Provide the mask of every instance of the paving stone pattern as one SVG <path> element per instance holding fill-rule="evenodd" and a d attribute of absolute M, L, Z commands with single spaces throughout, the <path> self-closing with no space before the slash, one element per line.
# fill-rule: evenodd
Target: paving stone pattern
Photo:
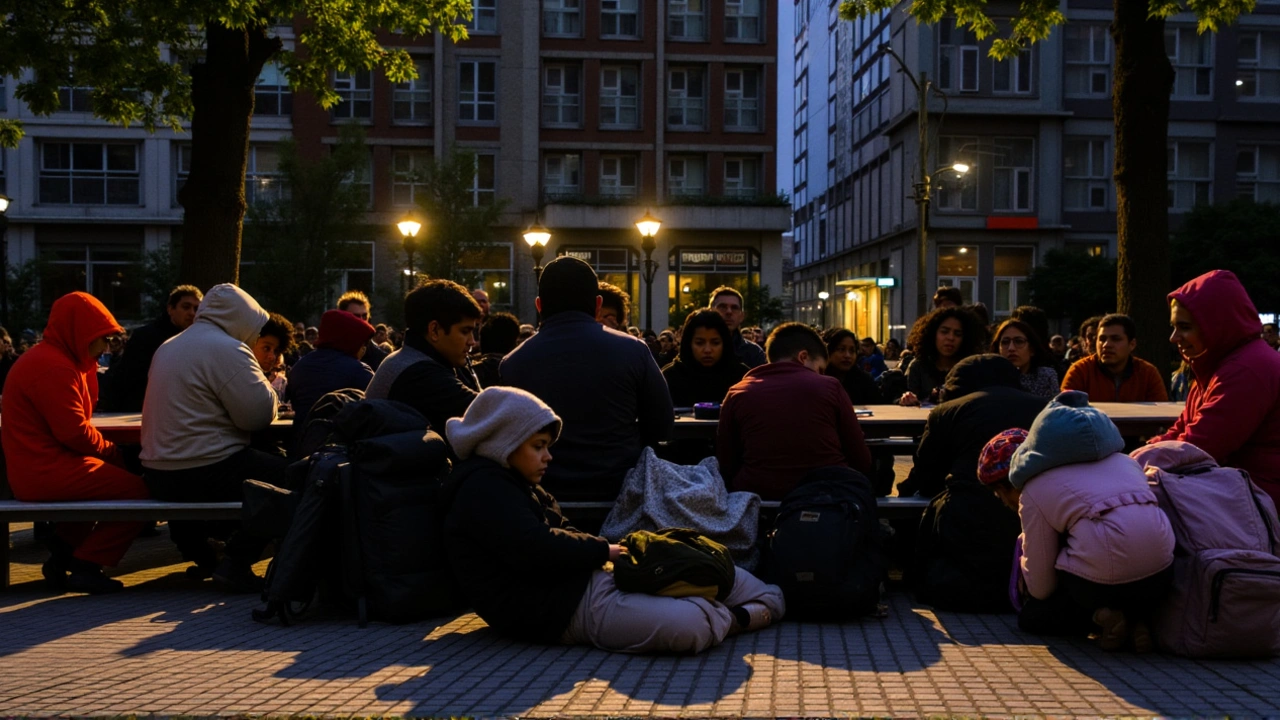
<path fill-rule="evenodd" d="M 15 588 L 0 597 L 0 716 L 121 714 L 204 715 L 307 713 L 321 715 L 623 716 L 1048 715 L 1186 715 L 1280 716 L 1280 662 L 1197 662 L 1170 657 L 1103 653 L 1088 641 L 1043 640 L 1018 633 L 1013 617 L 935 613 L 899 591 L 891 595 L 889 618 L 837 625 L 786 622 L 755 634 L 739 636 L 700 656 L 626 656 L 580 647 L 532 646 L 499 638 L 474 615 L 397 627 L 374 624 L 363 630 L 347 619 L 329 618 L 286 627 L 254 623 L 249 617 L 257 598 L 221 594 L 207 584 L 188 581 L 166 537 L 140 540 L 116 575 L 130 585 L 125 592 L 106 597 L 54 596 L 37 583 L 42 556 L 26 531 L 15 533 Z"/>

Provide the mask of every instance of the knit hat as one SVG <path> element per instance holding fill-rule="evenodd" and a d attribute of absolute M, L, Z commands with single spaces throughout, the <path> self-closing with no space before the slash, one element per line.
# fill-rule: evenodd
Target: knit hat
<path fill-rule="evenodd" d="M 329 310 L 322 315 L 316 347 L 334 349 L 354 357 L 362 346 L 376 333 L 372 325 L 348 312 L 339 310 Z"/>
<path fill-rule="evenodd" d="M 977 474 L 980 481 L 984 484 L 990 485 L 1008 478 L 1011 459 L 1018 447 L 1022 445 L 1028 436 L 1028 432 L 1020 427 L 1000 432 L 985 445 L 980 454 Z"/>
<path fill-rule="evenodd" d="M 475 454 L 499 463 L 504 468 L 509 467 L 508 457 L 534 434 L 543 428 L 553 424 L 552 441 L 557 440 L 563 423 L 551 408 L 531 393 L 511 387 L 495 386 L 484 389 L 471 403 L 462 418 L 450 418 L 446 424 L 446 437 L 460 460 L 464 460 Z"/>
<path fill-rule="evenodd" d="M 1078 391 L 1064 391 L 1057 396 L 1036 418 L 1024 443 L 1015 451 L 1010 464 L 1009 481 L 1020 490 L 1028 480 L 1045 471 L 1065 465 L 1098 461 L 1123 450 L 1124 442 L 1118 429 L 1105 413 L 1089 405 L 1088 395 Z"/>

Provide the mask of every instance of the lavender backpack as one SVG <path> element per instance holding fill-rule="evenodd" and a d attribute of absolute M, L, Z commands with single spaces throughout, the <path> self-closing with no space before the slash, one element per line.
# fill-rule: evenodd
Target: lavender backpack
<path fill-rule="evenodd" d="M 1131 456 L 1143 466 L 1159 503 L 1169 518 L 1176 540 L 1173 590 L 1156 612 L 1153 630 L 1157 642 L 1166 650 L 1188 657 L 1265 657 L 1280 653 L 1280 558 L 1275 554 L 1280 546 L 1280 525 L 1274 503 L 1242 470 L 1219 467 L 1211 456 L 1192 444 L 1181 442 L 1162 442 L 1137 449 Z"/>

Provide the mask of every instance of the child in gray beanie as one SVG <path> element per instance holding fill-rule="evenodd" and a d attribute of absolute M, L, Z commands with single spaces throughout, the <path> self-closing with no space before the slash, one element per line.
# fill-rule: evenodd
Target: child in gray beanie
<path fill-rule="evenodd" d="M 446 435 L 460 461 L 444 488 L 446 552 L 459 585 L 479 616 L 499 633 L 532 642 L 593 645 L 606 650 L 626 652 L 698 652 L 720 643 L 731 631 L 758 629 L 781 617 L 785 608 L 781 590 L 738 568 L 734 588 L 723 603 L 698 597 L 677 598 L 620 592 L 603 566 L 621 554 L 621 547 L 571 526 L 556 501 L 540 484 L 551 458 L 550 447 L 560 435 L 561 419 L 537 397 L 519 389 L 497 386 L 482 390 L 463 415 L 446 422 Z"/>

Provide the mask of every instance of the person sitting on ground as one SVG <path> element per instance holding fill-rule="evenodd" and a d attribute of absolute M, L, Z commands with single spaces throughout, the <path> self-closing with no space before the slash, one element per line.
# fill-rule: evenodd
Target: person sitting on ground
<path fill-rule="evenodd" d="M 711 292 L 709 307 L 720 313 L 728 326 L 733 340 L 732 348 L 737 359 L 749 368 L 759 367 L 768 361 L 761 347 L 746 337 L 742 331 L 742 324 L 745 318 L 743 296 L 738 290 L 728 286 L 720 286 Z"/>
<path fill-rule="evenodd" d="M 1005 505 L 1018 511 L 1022 526 L 1020 571 L 1028 595 L 1019 616 L 1020 630 L 1039 635 L 1084 635 L 1100 630 L 1099 646 L 1106 650 L 1118 650 L 1129 642 L 1138 653 L 1153 649 L 1148 620 L 1171 586 L 1175 539 L 1169 521 L 1149 486 L 1142 467 L 1122 451 L 1125 442 L 1108 416 L 1090 405 L 1084 392 L 1064 391 L 1035 419 L 1025 440 L 1012 455 L 1008 477 L 990 484 Z"/>
<path fill-rule="evenodd" d="M 296 363 L 289 375 L 287 397 L 294 412 L 293 426 L 295 439 L 299 437 L 306 426 L 311 409 L 320 398 L 331 392 L 344 389 L 366 390 L 373 377 L 373 370 L 361 360 L 367 348 L 367 342 L 374 333 L 373 327 L 367 322 L 341 310 L 329 310 L 322 315 L 319 328 L 318 347 Z"/>
<path fill-rule="evenodd" d="M 489 387 L 500 384 L 500 366 L 502 359 L 518 345 L 519 329 L 520 323 L 515 315 L 503 312 L 490 314 L 484 324 L 480 340 L 480 357 L 471 365 L 481 388 Z"/>
<path fill-rule="evenodd" d="M 560 435 L 563 421 L 535 395 L 513 388 L 485 388 L 462 418 L 449 419 L 445 432 L 460 460 L 446 484 L 444 529 L 449 560 L 461 588 L 479 616 L 499 634 L 529 642 L 553 644 L 584 644 L 615 652 L 700 652 L 718 644 L 731 632 L 756 630 L 782 618 L 786 608 L 781 590 L 737 568 L 733 588 L 723 602 L 696 597 L 679 598 L 620 592 L 604 564 L 622 557 L 623 547 L 575 529 L 563 515 L 555 497 L 541 485 L 552 461 L 550 448 Z"/>
<path fill-rule="evenodd" d="M 884 359 L 888 362 L 898 361 L 901 359 L 902 351 L 901 345 L 897 339 L 890 337 L 884 344 Z"/>
<path fill-rule="evenodd" d="M 1059 391 L 1059 379 L 1054 367 L 1054 360 L 1050 352 L 1040 339 L 1040 335 L 1027 323 L 1012 318 L 1000 325 L 991 344 L 990 353 L 1002 355 L 1018 369 L 1021 389 L 1047 400 L 1057 395 Z"/>
<path fill-rule="evenodd" d="M 1092 402 L 1164 402 L 1168 399 L 1163 377 L 1154 365 L 1132 354 L 1137 345 L 1135 324 L 1127 315 L 1112 314 L 1100 319 L 1096 332 L 1096 353 L 1073 363 L 1062 383 L 1062 390 L 1076 390 L 1086 393 Z"/>
<path fill-rule="evenodd" d="M 823 374 L 839 380 L 851 403 L 856 406 L 884 403 L 883 397 L 877 384 L 858 364 L 859 340 L 852 331 L 842 328 L 832 328 L 823 333 L 822 338 L 826 345 L 828 360 Z"/>
<path fill-rule="evenodd" d="M 257 339 L 252 346 L 252 353 L 277 394 L 278 402 L 285 402 L 287 384 L 283 362 L 284 356 L 296 352 L 296 348 L 292 324 L 284 317 L 278 313 L 269 313 L 268 319 L 260 331 Z"/>
<path fill-rule="evenodd" d="M 340 296 L 336 305 L 336 309 L 347 312 L 364 321 L 371 323 L 372 311 L 372 305 L 368 297 L 362 292 L 358 290 L 349 290 Z M 367 343 L 367 350 L 362 360 L 376 372 L 388 354 L 371 339 Z M 311 334 L 316 328 L 307 328 L 307 339 L 314 347 L 317 341 Z"/>
<path fill-rule="evenodd" d="M 765 349 L 770 363 L 750 370 L 742 381 L 732 387 L 724 400 L 717 429 L 717 456 L 722 476 L 731 491 L 755 492 L 765 500 L 782 500 L 811 470 L 842 465 L 869 476 L 871 469 L 871 457 L 849 398 L 837 380 L 822 374 L 828 360 L 826 345 L 816 331 L 801 323 L 781 323 L 770 335 Z"/>
<path fill-rule="evenodd" d="M 974 355 L 957 363 L 948 375 L 941 394 L 943 401 L 929 413 L 909 476 L 898 487 L 899 496 L 934 497 L 951 481 L 975 482 L 980 451 L 990 438 L 1002 431 L 1018 427 L 1029 427 L 1049 400 L 1027 393 L 1020 385 L 1020 373 L 1009 361 L 997 354 Z"/>
<path fill-rule="evenodd" d="M 695 403 L 721 403 L 729 389 L 741 380 L 749 369 L 738 361 L 731 350 L 731 336 L 723 319 L 716 311 L 704 309 L 690 314 L 683 325 L 682 341 L 678 357 L 661 370 L 675 407 L 691 408 Z"/>
<path fill-rule="evenodd" d="M 199 289 L 189 284 L 175 287 L 170 293 L 164 313 L 154 321 L 134 330 L 123 355 L 103 377 L 98 410 L 104 412 L 139 412 L 142 408 L 148 381 L 148 374 L 155 352 L 164 342 L 191 326 L 203 296 Z"/>
<path fill-rule="evenodd" d="M 866 337 L 861 340 L 858 347 L 858 366 L 874 379 L 878 379 L 888 368 L 883 355 L 874 338 Z"/>
<path fill-rule="evenodd" d="M 124 330 L 100 301 L 85 292 L 73 292 L 53 302 L 43 340 L 16 360 L 10 372 L 4 397 L 4 422 L 0 432 L 9 486 L 17 500 L 35 502 L 144 499 L 149 496 L 140 476 L 126 469 L 126 458 L 120 448 L 104 438 L 90 422 L 97 394 L 97 359 L 108 346 L 108 338 Z M 121 590 L 124 584 L 103 575 L 102 566 L 116 566 L 145 524 L 136 522 L 58 523 L 48 543 L 52 555 L 41 571 L 53 589 L 95 594 Z"/>
<path fill-rule="evenodd" d="M 377 370 L 366 391 L 368 399 L 387 399 L 405 403 L 424 415 L 432 429 L 440 433 L 449 418 L 461 416 L 480 390 L 479 382 L 470 368 L 468 355 L 476 343 L 475 336 L 483 311 L 466 288 L 453 281 L 438 279 L 425 282 L 407 294 L 404 301 L 404 314 L 406 325 L 404 346 L 388 357 Z"/>
<path fill-rule="evenodd" d="M 980 352 L 985 331 L 973 314 L 959 307 L 950 307 L 936 310 L 916 321 L 908 340 L 908 346 L 914 350 L 915 356 L 906 372 L 908 390 L 897 401 L 904 406 L 917 406 L 925 402 L 936 404 L 940 401 L 937 394 L 951 368 L 960 360 Z"/>
<path fill-rule="evenodd" d="M 543 318 L 541 331 L 512 351 L 500 364 L 502 383 L 534 393 L 566 421 L 556 459 L 550 465 L 545 482 L 548 490 L 565 500 L 615 500 L 626 473 L 636 465 L 645 446 L 655 447 L 667 439 L 674 422 L 673 406 L 665 381 L 648 347 L 643 342 L 595 322 L 601 303 L 598 279 L 592 267 L 581 260 L 563 255 L 545 266 L 535 302 Z"/>
<path fill-rule="evenodd" d="M 951 308 L 958 308 L 964 305 L 963 296 L 959 288 L 951 286 L 940 286 L 936 291 L 932 298 L 932 306 L 934 310 L 941 310 Z"/>
<path fill-rule="evenodd" d="M 1273 351 L 1259 335 L 1260 322 L 1255 306 L 1237 277 L 1229 271 L 1218 270 L 1196 277 L 1169 295 L 1173 330 L 1170 339 L 1194 375 L 1185 406 L 1174 426 L 1149 442 L 1172 440 L 1189 442 L 1212 456 L 1220 466 L 1240 468 L 1280 505 L 1280 355 Z"/>
<path fill-rule="evenodd" d="M 656 357 L 657 364 L 661 367 L 665 367 L 676 359 L 680 350 L 680 343 L 676 341 L 676 335 L 671 329 L 667 329 L 658 334 L 659 351 Z"/>

